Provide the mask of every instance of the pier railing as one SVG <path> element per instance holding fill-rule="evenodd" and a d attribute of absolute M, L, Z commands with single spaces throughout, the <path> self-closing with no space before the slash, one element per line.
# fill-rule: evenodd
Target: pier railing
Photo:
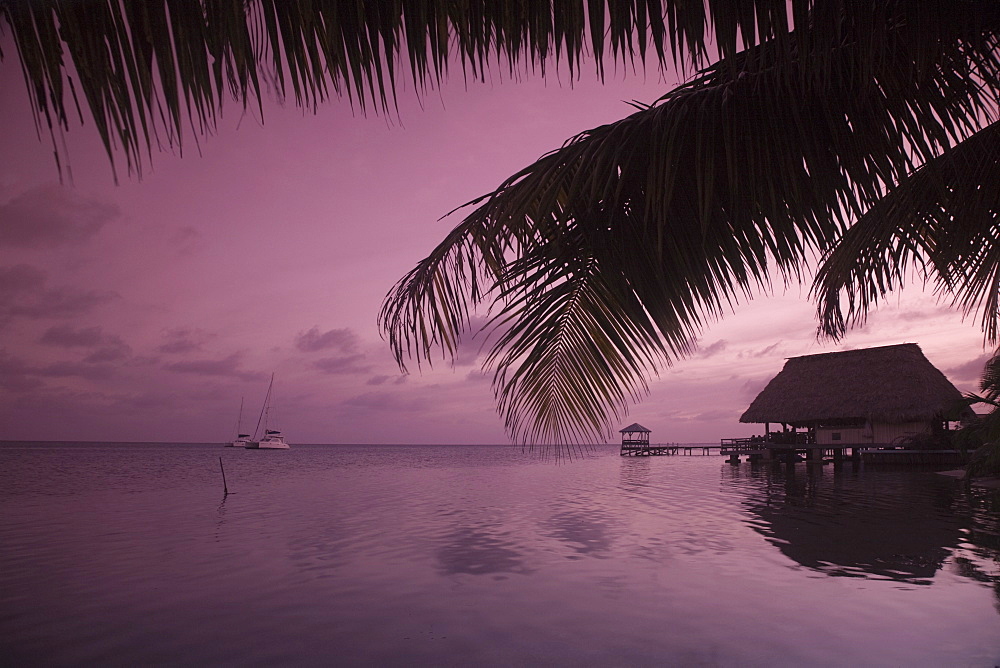
<path fill-rule="evenodd" d="M 769 444 L 759 437 L 749 437 L 745 438 L 721 438 L 719 450 L 721 455 L 746 454 L 758 454 L 763 452 Z"/>

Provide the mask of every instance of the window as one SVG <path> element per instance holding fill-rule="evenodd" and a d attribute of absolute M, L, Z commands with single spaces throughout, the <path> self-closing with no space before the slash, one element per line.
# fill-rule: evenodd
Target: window
<path fill-rule="evenodd" d="M 841 439 L 841 432 L 832 432 L 831 435 L 831 440 L 834 441 L 840 441 Z"/>

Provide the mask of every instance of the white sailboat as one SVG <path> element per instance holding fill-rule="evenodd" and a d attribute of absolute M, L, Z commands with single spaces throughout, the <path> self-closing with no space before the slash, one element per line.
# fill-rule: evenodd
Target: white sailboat
<path fill-rule="evenodd" d="M 274 374 L 272 375 L 253 440 L 248 441 L 244 448 L 249 449 L 289 449 L 289 445 L 280 431 L 275 429 L 271 429 L 269 422 L 270 404 L 273 386 Z M 256 440 L 256 435 L 260 427 L 262 421 L 264 428 L 263 435 L 260 440 Z"/>
<path fill-rule="evenodd" d="M 241 433 L 241 426 L 244 398 L 241 396 L 241 403 L 237 425 L 236 432 L 236 436 L 232 441 L 225 443 L 225 447 L 236 447 L 245 448 L 252 437 L 248 434 Z"/>

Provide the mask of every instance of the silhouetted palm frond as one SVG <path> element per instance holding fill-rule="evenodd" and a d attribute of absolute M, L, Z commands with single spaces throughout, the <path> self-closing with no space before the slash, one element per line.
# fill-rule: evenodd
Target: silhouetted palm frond
<path fill-rule="evenodd" d="M 477 201 L 477 207 L 434 253 L 398 284 L 385 303 L 380 321 L 402 366 L 409 357 L 429 361 L 437 344 L 448 350 L 467 324 L 468 306 L 487 301 L 494 313 L 493 325 L 507 328 L 488 360 L 496 367 L 495 386 L 508 429 L 520 439 L 558 441 L 605 435 L 631 399 L 641 395 L 657 365 L 687 354 L 705 322 L 719 316 L 735 301 L 767 288 L 775 277 L 798 279 L 812 250 L 823 250 L 842 234 L 850 219 L 878 201 L 887 187 L 974 132 L 990 110 L 992 87 L 980 85 L 999 72 L 992 45 L 984 48 L 970 77 L 952 77 L 953 67 L 916 73 L 901 65 L 914 59 L 898 44 L 863 81 L 855 76 L 857 49 L 847 43 L 836 58 L 824 53 L 830 76 L 821 82 L 805 73 L 795 77 L 796 62 L 770 57 L 765 47 L 739 56 L 734 78 L 731 63 L 719 65 L 621 121 L 580 134 Z M 968 66 L 970 56 L 964 43 L 939 54 Z"/>
<path fill-rule="evenodd" d="M 889 193 L 866 212 L 831 249 L 818 270 L 813 289 L 817 297 L 821 329 L 827 335 L 837 337 L 862 320 L 882 296 L 905 283 L 910 269 L 935 285 L 940 293 L 952 295 L 953 301 L 967 313 L 979 311 L 987 341 L 996 343 L 1000 318 L 1000 150 L 1000 124 L 994 123 L 901 180 Z"/>

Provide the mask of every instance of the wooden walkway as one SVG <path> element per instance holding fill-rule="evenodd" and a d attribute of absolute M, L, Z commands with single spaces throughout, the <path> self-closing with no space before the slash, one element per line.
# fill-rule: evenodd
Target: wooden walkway
<path fill-rule="evenodd" d="M 638 443 L 623 443 L 620 452 L 620 456 L 647 456 L 670 455 L 711 455 L 713 450 L 719 450 L 721 446 L 708 444 L 682 444 L 674 443 L 660 444 Z"/>

